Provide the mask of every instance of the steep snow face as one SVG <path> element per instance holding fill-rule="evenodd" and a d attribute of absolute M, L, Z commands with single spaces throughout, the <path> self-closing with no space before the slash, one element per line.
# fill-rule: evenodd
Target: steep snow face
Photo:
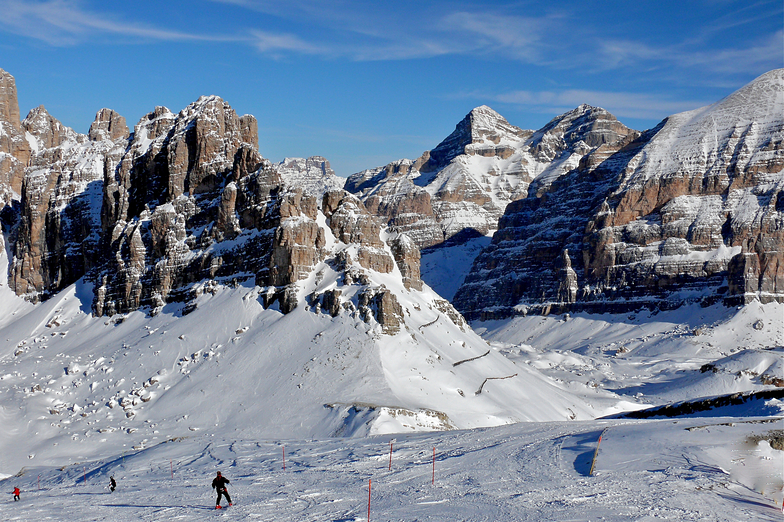
<path fill-rule="evenodd" d="M 767 165 L 772 163 L 779 166 L 770 170 L 770 181 L 778 180 L 783 160 L 780 144 L 784 141 L 784 127 L 781 122 L 784 111 L 784 69 L 778 69 L 767 73 L 715 104 L 669 117 L 662 128 L 651 141 L 629 164 L 627 184 L 641 184 L 653 177 L 664 177 L 697 171 L 703 172 L 706 177 L 726 178 L 728 169 L 738 172 L 745 170 L 751 165 Z"/>
<path fill-rule="evenodd" d="M 346 180 L 337 176 L 326 159 L 320 156 L 312 156 L 308 158 L 286 158 L 274 166 L 286 186 L 293 188 L 302 188 L 305 192 L 312 193 L 320 197 L 327 191 L 332 190 L 342 189 Z"/>

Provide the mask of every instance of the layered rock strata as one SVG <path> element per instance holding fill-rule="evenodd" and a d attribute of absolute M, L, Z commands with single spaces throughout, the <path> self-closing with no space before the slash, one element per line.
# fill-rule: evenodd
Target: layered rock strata
<path fill-rule="evenodd" d="M 407 233 L 421 249 L 438 245 L 449 239 L 491 234 L 497 227 L 498 220 L 509 202 L 526 197 L 530 185 L 537 179 L 537 190 L 544 190 L 557 178 L 590 156 L 594 158 L 613 153 L 635 138 L 639 133 L 624 126 L 603 109 L 583 105 L 553 120 L 540 131 L 526 131 L 509 124 L 504 118 L 487 106 L 478 107 L 470 112 L 439 145 L 416 160 L 400 160 L 379 168 L 363 171 L 349 177 L 344 188 L 359 196 L 371 212 L 384 218 L 392 230 Z"/>
<path fill-rule="evenodd" d="M 513 314 L 587 309 L 622 311 L 639 307 L 674 307 L 690 301 L 739 303 L 752 299 L 784 301 L 784 202 L 784 70 L 771 71 L 713 106 L 672 116 L 610 156 L 599 146 L 572 170 L 508 206 L 490 246 L 478 256 L 466 281 L 455 297 L 456 308 L 471 318 L 507 316 Z"/>
<path fill-rule="evenodd" d="M 256 118 L 237 115 L 222 98 L 205 96 L 176 114 L 161 106 L 142 118 L 130 134 L 123 117 L 108 109 L 99 110 L 87 136 L 66 127 L 38 106 L 20 123 L 17 114 L 4 108 L 3 117 L 18 120 L 2 122 L 2 129 L 18 128 L 31 148 L 17 196 L 8 179 L 3 185 L 15 210 L 4 213 L 3 236 L 13 246 L 8 285 L 32 301 L 44 299 L 82 277 L 94 283 L 93 311 L 97 315 L 112 315 L 140 309 L 156 314 L 170 303 L 190 303 L 180 309 L 186 314 L 196 306 L 194 298 L 218 284 L 255 283 L 264 306 L 277 306 L 283 314 L 303 305 L 335 315 L 347 313 L 377 325 L 382 333 L 393 334 L 400 330 L 404 315 L 394 292 L 421 290 L 418 248 L 406 237 L 388 233 L 358 198 L 323 181 L 332 176 L 324 159 L 320 175 L 307 170 L 320 162 L 311 157 L 302 176 L 313 178 L 313 184 L 286 182 L 281 176 L 281 166 L 271 164 L 257 152 Z M 399 279 L 397 291 L 375 282 L 373 273 Z M 304 299 L 305 288 L 323 288 L 325 279 L 334 283 Z"/>

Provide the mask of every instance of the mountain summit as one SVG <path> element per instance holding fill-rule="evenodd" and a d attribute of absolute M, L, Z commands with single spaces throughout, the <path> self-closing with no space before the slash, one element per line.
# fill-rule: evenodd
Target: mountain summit
<path fill-rule="evenodd" d="M 769 72 L 714 105 L 669 117 L 628 144 L 624 136 L 621 150 L 600 143 L 602 139 L 618 140 L 617 123 L 596 135 L 595 149 L 568 172 L 558 177 L 537 179 L 537 190 L 507 206 L 491 245 L 477 257 L 470 274 L 454 299 L 457 307 L 471 318 L 569 310 L 618 311 L 647 307 L 676 307 L 693 300 L 709 303 L 720 299 L 730 304 L 757 299 L 763 302 L 784 300 L 784 95 L 784 69 Z M 543 137 L 560 126 L 560 121 L 541 133 Z"/>

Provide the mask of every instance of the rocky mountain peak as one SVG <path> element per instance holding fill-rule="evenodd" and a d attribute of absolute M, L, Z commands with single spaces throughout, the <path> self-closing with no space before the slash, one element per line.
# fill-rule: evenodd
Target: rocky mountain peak
<path fill-rule="evenodd" d="M 16 85 L 14 77 L 0 68 L 0 210 L 4 207 L 7 201 L 15 194 L 20 194 L 24 168 L 30 160 L 31 149 L 21 125 Z"/>
<path fill-rule="evenodd" d="M 13 76 L 4 70 L 0 68 L 0 122 L 8 123 L 19 129 L 20 115 L 15 80 Z"/>
<path fill-rule="evenodd" d="M 542 158 L 573 157 L 581 147 L 590 151 L 551 178 L 546 171 L 536 179 L 537 190 L 507 206 L 492 243 L 476 259 L 471 272 L 455 296 L 455 306 L 470 318 L 572 310 L 625 311 L 643 307 L 676 307 L 695 300 L 706 304 L 720 300 L 729 305 L 751 301 L 784 301 L 784 221 L 782 200 L 784 177 L 784 69 L 765 74 L 714 105 L 668 117 L 656 127 L 641 134 L 629 130 L 603 110 L 583 105 L 553 120 L 532 138 L 532 149 Z"/>
<path fill-rule="evenodd" d="M 532 152 L 540 161 L 553 161 L 564 151 L 574 147 L 582 142 L 585 152 L 603 145 L 616 146 L 621 143 L 630 141 L 638 136 L 638 132 L 623 125 L 610 113 L 604 109 L 583 104 L 576 108 L 553 119 L 541 129 L 533 134 L 529 143 Z"/>
<path fill-rule="evenodd" d="M 31 110 L 22 122 L 22 127 L 36 139 L 38 144 L 38 150 L 57 147 L 67 141 L 84 141 L 84 138 L 79 135 L 72 129 L 63 125 L 60 121 L 50 115 L 42 104 Z"/>
<path fill-rule="evenodd" d="M 99 110 L 89 130 L 88 135 L 92 141 L 99 141 L 107 139 L 113 141 L 117 139 L 123 139 L 129 137 L 129 130 L 125 118 L 109 108 L 104 108 Z"/>
<path fill-rule="evenodd" d="M 430 172 L 443 168 L 456 157 L 467 152 L 465 147 L 472 145 L 476 148 L 518 143 L 531 134 L 531 131 L 525 131 L 511 124 L 498 113 L 486 105 L 482 105 L 469 112 L 456 126 L 455 130 L 429 153 L 429 159 L 421 168 L 421 172 Z"/>

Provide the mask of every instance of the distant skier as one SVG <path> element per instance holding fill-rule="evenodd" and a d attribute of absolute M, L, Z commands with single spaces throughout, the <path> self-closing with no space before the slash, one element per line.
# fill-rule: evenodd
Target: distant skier
<path fill-rule="evenodd" d="M 225 485 L 231 482 L 220 474 L 222 473 L 217 471 L 217 475 L 212 483 L 212 488 L 217 490 L 216 509 L 221 509 L 220 503 L 222 495 L 225 496 L 230 506 L 232 506 L 231 499 Z"/>
<path fill-rule="evenodd" d="M 17 487 L 15 487 L 13 491 L 14 499 L 14 501 L 16 501 L 20 500 L 20 489 Z"/>
<path fill-rule="evenodd" d="M 116 488 L 117 484 L 113 476 L 110 476 L 110 492 L 114 492 L 115 488 Z"/>

